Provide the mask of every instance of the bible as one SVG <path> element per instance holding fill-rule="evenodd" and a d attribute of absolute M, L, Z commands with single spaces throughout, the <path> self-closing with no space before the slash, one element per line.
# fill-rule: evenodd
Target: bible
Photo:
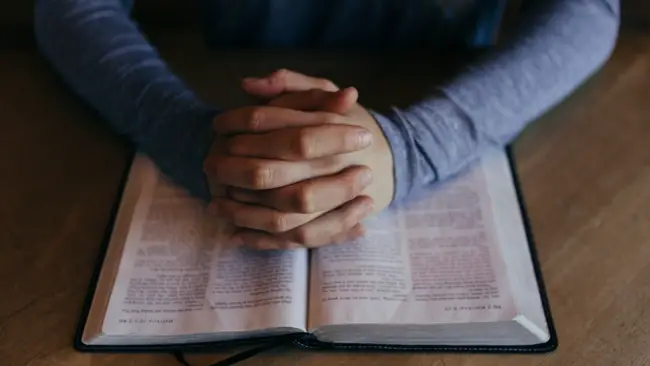
<path fill-rule="evenodd" d="M 136 153 L 126 177 L 88 299 L 74 345 L 80 351 L 173 350 L 237 345 L 290 336 L 293 344 L 308 348 L 358 350 L 517 352 L 549 352 L 558 345 L 510 151 L 495 150 L 484 154 L 481 159 L 457 176 L 442 183 L 412 203 L 384 211 L 365 220 L 366 234 L 357 240 L 311 249 L 259 251 L 228 245 L 226 225 L 204 211 L 204 206 L 164 179 L 150 160 Z"/>

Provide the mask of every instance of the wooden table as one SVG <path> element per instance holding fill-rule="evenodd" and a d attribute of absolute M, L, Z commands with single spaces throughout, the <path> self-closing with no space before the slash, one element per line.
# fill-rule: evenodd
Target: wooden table
<path fill-rule="evenodd" d="M 527 129 L 515 145 L 516 159 L 560 339 L 560 348 L 554 354 L 538 356 L 324 354 L 280 351 L 260 356 L 244 363 L 248 365 L 455 365 L 591 365 L 650 365 L 650 194 L 650 36 L 628 30 L 621 35 L 620 44 L 608 65 L 567 101 Z M 3 52 L 0 63 L 0 364 L 10 366 L 77 365 L 176 365 L 173 359 L 164 355 L 90 355 L 75 352 L 71 347 L 72 337 L 127 156 L 125 144 L 59 82 L 33 50 Z M 347 56 L 345 66 L 337 56 L 325 53 L 294 54 L 250 53 L 209 54 L 188 35 L 158 37 L 157 41 L 175 69 L 203 94 L 226 105 L 242 102 L 241 94 L 233 93 L 239 76 L 261 73 L 282 65 L 332 77 L 337 83 L 357 85 L 366 104 L 380 104 L 397 97 L 402 104 L 424 90 L 417 84 L 433 67 L 424 59 L 414 64 L 384 56 L 364 54 Z M 215 359 L 215 355 L 191 358 L 199 366 Z"/>

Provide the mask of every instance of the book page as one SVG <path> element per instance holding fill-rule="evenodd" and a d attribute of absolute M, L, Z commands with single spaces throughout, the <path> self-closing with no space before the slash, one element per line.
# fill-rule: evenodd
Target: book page
<path fill-rule="evenodd" d="M 310 330 L 324 325 L 355 324 L 429 324 L 512 320 L 517 314 L 507 275 L 507 271 L 492 219 L 493 209 L 484 172 L 490 165 L 508 157 L 497 154 L 472 167 L 463 174 L 440 185 L 432 193 L 401 209 L 386 211 L 367 221 L 367 235 L 353 242 L 320 248 L 314 251 L 311 259 Z"/>
<path fill-rule="evenodd" d="M 307 252 L 303 250 L 262 252 L 228 246 L 225 239 L 227 227 L 205 212 L 202 206 L 176 187 L 162 179 L 148 160 L 138 156 L 132 172 L 143 175 L 141 193 L 138 197 L 126 240 L 103 326 L 103 333 L 111 335 L 137 334 L 157 336 L 246 331 L 285 327 L 304 329 L 306 316 Z"/>

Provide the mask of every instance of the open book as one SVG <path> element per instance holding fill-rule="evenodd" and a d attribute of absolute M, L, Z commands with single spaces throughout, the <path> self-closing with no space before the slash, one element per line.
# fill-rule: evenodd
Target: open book
<path fill-rule="evenodd" d="M 555 347 L 555 336 L 510 164 L 507 151 L 492 151 L 461 175 L 444 183 L 410 206 L 368 218 L 365 238 L 312 250 L 256 251 L 229 245 L 224 237 L 225 226 L 203 211 L 202 206 L 162 178 L 154 165 L 143 156 L 137 156 L 132 164 L 97 279 L 78 337 L 78 349 L 166 346 L 179 348 L 193 344 L 231 342 L 303 333 L 302 345 L 328 347 L 453 350 L 549 351 Z"/>

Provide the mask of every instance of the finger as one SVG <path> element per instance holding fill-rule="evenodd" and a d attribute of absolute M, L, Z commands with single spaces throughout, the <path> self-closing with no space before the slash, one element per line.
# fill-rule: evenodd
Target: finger
<path fill-rule="evenodd" d="M 218 133 L 224 134 L 245 133 L 258 133 L 291 127 L 310 126 L 325 124 L 333 124 L 342 123 L 343 117 L 334 113 L 322 112 L 306 112 L 285 107 L 269 106 L 256 106 L 229 110 L 222 113 L 213 120 L 213 129 Z"/>
<path fill-rule="evenodd" d="M 299 73 L 284 69 L 281 69 L 264 78 L 245 78 L 241 86 L 250 94 L 267 98 L 280 96 L 285 93 L 307 91 L 314 89 L 329 92 L 335 92 L 340 89 L 328 79 L 310 77 Z M 333 94 L 334 99 L 326 104 L 320 103 L 310 109 L 318 109 L 335 113 L 346 113 L 358 99 L 358 92 L 353 88 L 346 88 L 339 94 Z M 298 109 L 305 110 L 305 108 L 296 108 Z"/>
<path fill-rule="evenodd" d="M 360 195 L 363 191 L 372 181 L 372 171 L 366 167 L 358 166 L 346 169 L 340 173 L 333 175 L 311 179 L 276 189 L 261 191 L 253 191 L 244 189 L 228 188 L 228 194 L 231 198 L 240 202 L 259 205 L 275 209 L 284 212 L 311 213 L 329 211 Z"/>
<path fill-rule="evenodd" d="M 216 198 L 210 205 L 210 209 L 213 214 L 229 222 L 234 226 L 264 231 L 270 233 L 282 233 L 291 230 L 312 220 L 319 216 L 322 213 L 310 214 L 302 214 L 281 212 L 270 208 L 242 203 L 228 199 L 220 198 Z"/>
<path fill-rule="evenodd" d="M 213 182 L 229 186 L 257 190 L 263 190 L 277 188 L 289 185 L 318 176 L 329 175 L 339 171 L 345 167 L 343 159 L 338 162 L 331 159 L 322 159 L 291 162 L 279 160 L 271 160 L 232 156 L 219 156 L 205 158 L 204 170 Z"/>
<path fill-rule="evenodd" d="M 329 80 L 322 78 L 310 77 L 303 74 L 285 69 L 280 69 L 265 77 L 259 78 L 245 78 L 242 82 L 242 86 L 245 91 L 250 94 L 262 98 L 271 98 L 288 92 L 303 91 L 311 89 L 319 89 L 329 91 L 337 91 L 339 88 Z"/>
<path fill-rule="evenodd" d="M 335 237 L 334 243 L 346 241 L 350 241 L 355 240 L 365 235 L 365 227 L 360 223 L 356 225 L 349 231 L 349 232 L 343 235 Z"/>
<path fill-rule="evenodd" d="M 316 247 L 333 243 L 341 234 L 349 231 L 358 224 L 373 211 L 373 200 L 367 196 L 359 196 L 336 209 L 332 210 L 305 224 L 279 235 L 292 242 L 301 244 L 307 247 Z"/>
<path fill-rule="evenodd" d="M 240 229 L 234 233 L 234 240 L 235 240 L 245 246 L 261 250 L 295 249 L 300 248 L 305 248 L 305 246 L 301 244 L 289 241 L 278 236 L 258 231 L 246 229 Z M 365 234 L 365 229 L 362 224 L 357 224 L 350 230 L 333 237 L 330 244 L 343 243 L 343 242 L 352 241 L 357 239 Z"/>
<path fill-rule="evenodd" d="M 285 250 L 292 249 L 305 248 L 301 244 L 291 242 L 281 237 L 261 231 L 246 229 L 238 229 L 233 235 L 232 240 L 239 243 L 243 246 L 259 250 L 277 250 L 281 249 Z"/>
<path fill-rule="evenodd" d="M 365 148 L 371 145 L 373 136 L 370 132 L 363 128 L 349 125 L 335 125 L 331 124 L 312 127 L 289 128 L 262 134 L 243 134 L 230 137 L 225 143 L 225 153 L 232 155 L 293 161 L 314 159 L 327 156 L 354 152 Z"/>
<path fill-rule="evenodd" d="M 269 102 L 269 106 L 305 111 L 325 111 L 340 114 L 345 114 L 354 106 L 358 99 L 358 92 L 355 88 L 351 87 L 336 92 L 332 92 L 316 89 L 312 89 L 305 91 L 287 94 L 278 97 Z"/>

